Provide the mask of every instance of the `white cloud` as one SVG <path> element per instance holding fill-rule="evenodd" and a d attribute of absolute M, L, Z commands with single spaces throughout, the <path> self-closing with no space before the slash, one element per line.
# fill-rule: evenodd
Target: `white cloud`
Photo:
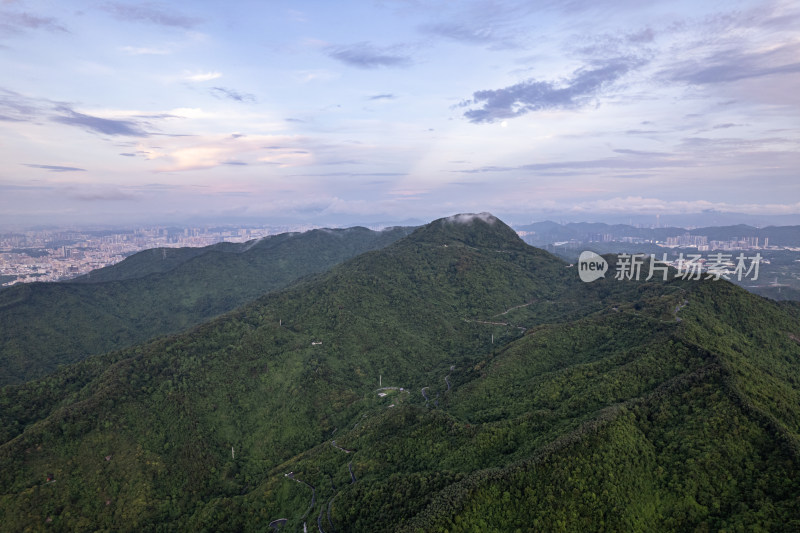
<path fill-rule="evenodd" d="M 184 79 L 190 81 L 197 82 L 201 82 L 213 80 L 222 77 L 222 75 L 220 72 L 210 71 L 208 72 L 202 72 L 192 73 L 186 72 L 184 75 Z"/>
<path fill-rule="evenodd" d="M 467 213 L 454 215 L 446 218 L 446 222 L 452 222 L 460 224 L 468 224 L 477 219 L 489 224 L 493 224 L 497 220 L 494 216 L 487 212 L 477 214 Z"/>
<path fill-rule="evenodd" d="M 298 81 L 302 83 L 308 83 L 314 81 L 331 81 L 339 78 L 341 74 L 323 69 L 318 69 L 314 70 L 299 70 L 292 73 L 293 77 Z"/>
<path fill-rule="evenodd" d="M 176 137 L 158 140 L 159 148 L 152 147 L 147 159 L 163 161 L 157 172 L 170 172 L 209 169 L 225 165 L 235 165 L 241 167 L 252 165 L 273 165 L 278 168 L 309 164 L 314 161 L 314 154 L 308 146 L 308 139 L 285 136 L 257 135 L 240 136 L 223 135 Z"/>

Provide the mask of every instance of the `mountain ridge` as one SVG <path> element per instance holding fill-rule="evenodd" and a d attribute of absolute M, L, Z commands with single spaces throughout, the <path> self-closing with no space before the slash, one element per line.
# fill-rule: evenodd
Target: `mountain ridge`
<path fill-rule="evenodd" d="M 0 291 L 0 360 L 0 386 L 43 375 L 61 364 L 73 362 L 90 354 L 97 354 L 131 345 L 159 335 L 174 333 L 237 307 L 269 291 L 284 287 L 302 277 L 324 271 L 337 263 L 366 251 L 385 246 L 410 232 L 411 228 L 396 228 L 381 232 L 355 228 L 344 230 L 314 230 L 301 234 L 284 234 L 244 244 L 222 243 L 199 249 L 157 249 L 140 252 L 118 264 L 94 272 L 91 276 L 74 281 L 17 285 Z"/>
<path fill-rule="evenodd" d="M 536 529 L 683 530 L 763 527 L 769 531 L 797 525 L 800 478 L 796 453 L 800 417 L 796 373 L 800 359 L 798 307 L 769 302 L 723 281 L 580 281 L 574 268 L 542 250 L 515 244 L 503 227 L 473 217 L 465 226 L 438 221 L 380 250 L 367 252 L 285 290 L 271 294 L 185 333 L 83 361 L 42 380 L 0 390 L 4 432 L 0 449 L 0 517 L 8 524 L 29 524 L 40 530 L 49 515 L 55 527 L 116 527 L 126 530 L 256 530 L 285 517 L 287 529 L 302 530 L 303 526 L 355 531 L 451 531 Z M 45 484 L 49 472 L 58 483 Z"/>

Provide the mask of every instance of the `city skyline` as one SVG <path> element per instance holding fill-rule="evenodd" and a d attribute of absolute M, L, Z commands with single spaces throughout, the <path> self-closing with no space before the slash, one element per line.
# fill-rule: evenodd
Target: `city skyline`
<path fill-rule="evenodd" d="M 752 217 L 800 214 L 797 179 L 800 112 L 799 5 L 781 1 L 743 1 L 722 3 L 593 1 L 547 2 L 271 2 L 122 2 L 1 0 L 0 5 L 0 63 L 5 74 L 0 89 L 0 224 L 133 224 L 256 218 L 267 221 L 343 225 L 371 220 L 428 220 L 459 212 L 525 213 L 537 218 L 683 215 L 707 211 L 741 213 Z"/>
<path fill-rule="evenodd" d="M 315 229 L 329 230 L 310 225 L 245 227 L 230 226 L 210 227 L 164 227 L 151 225 L 122 231 L 107 229 L 103 230 L 45 229 L 5 233 L 0 230 L 0 286 L 8 286 L 18 283 L 64 281 L 122 261 L 131 255 L 144 250 L 160 249 L 165 259 L 169 248 L 204 247 L 223 242 L 253 244 L 264 238 L 287 233 L 301 233 Z M 563 246 L 567 248 L 594 243 L 652 244 L 661 248 L 694 249 L 698 251 L 763 250 L 781 250 L 797 252 L 800 248 L 783 241 L 781 245 L 769 247 L 769 237 L 745 236 L 728 239 L 709 240 L 708 236 L 681 232 L 684 228 L 661 228 L 673 235 L 663 238 L 616 235 L 585 230 L 579 238 L 560 242 L 556 239 L 527 230 L 516 230 L 518 235 L 529 244 L 549 247 L 553 250 Z M 615 232 L 646 229 L 617 226 Z M 387 228 L 378 225 L 369 229 L 379 231 Z M 702 228 L 715 231 L 721 228 Z M 744 231 L 751 231 L 757 228 L 748 228 Z"/>

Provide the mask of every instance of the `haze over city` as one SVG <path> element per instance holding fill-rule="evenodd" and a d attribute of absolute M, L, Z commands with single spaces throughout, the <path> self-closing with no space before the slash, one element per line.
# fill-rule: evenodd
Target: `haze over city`
<path fill-rule="evenodd" d="M 131 224 L 254 219 L 339 224 L 369 220 L 427 220 L 455 212 L 514 213 L 540 219 L 556 216 L 587 220 L 625 216 L 685 215 L 709 210 L 758 216 L 798 215 L 800 88 L 800 4 L 787 1 L 683 2 L 572 1 L 568 2 L 410 1 L 338 2 L 126 2 L 2 0 L 0 12 L 0 224 Z"/>

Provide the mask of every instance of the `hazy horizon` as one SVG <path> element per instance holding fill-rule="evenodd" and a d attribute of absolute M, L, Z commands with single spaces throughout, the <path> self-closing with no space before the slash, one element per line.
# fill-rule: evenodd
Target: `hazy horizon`
<path fill-rule="evenodd" d="M 259 217 L 245 218 L 190 218 L 171 220 L 154 220 L 134 222 L 76 222 L 23 224 L 19 223 L 0 224 L 0 234 L 24 231 L 56 231 L 65 230 L 88 231 L 134 231 L 140 228 L 156 227 L 169 228 L 254 228 L 258 227 L 278 229 L 282 232 L 306 231 L 312 228 L 343 228 L 354 227 L 383 228 L 402 226 L 419 226 L 427 224 L 437 219 L 458 214 L 454 212 L 427 219 L 415 218 L 395 219 L 378 216 L 358 218 L 335 217 L 303 219 Z M 625 225 L 643 228 L 664 228 L 669 227 L 691 229 L 706 227 L 716 227 L 744 225 L 758 228 L 784 226 L 800 226 L 800 215 L 746 215 L 739 213 L 725 213 L 710 212 L 689 214 L 656 216 L 644 215 L 601 215 L 574 217 L 564 213 L 553 213 L 549 216 L 530 216 L 526 214 L 504 214 L 495 216 L 515 229 L 539 223 L 551 222 L 563 225 L 586 223 L 590 224 Z"/>

